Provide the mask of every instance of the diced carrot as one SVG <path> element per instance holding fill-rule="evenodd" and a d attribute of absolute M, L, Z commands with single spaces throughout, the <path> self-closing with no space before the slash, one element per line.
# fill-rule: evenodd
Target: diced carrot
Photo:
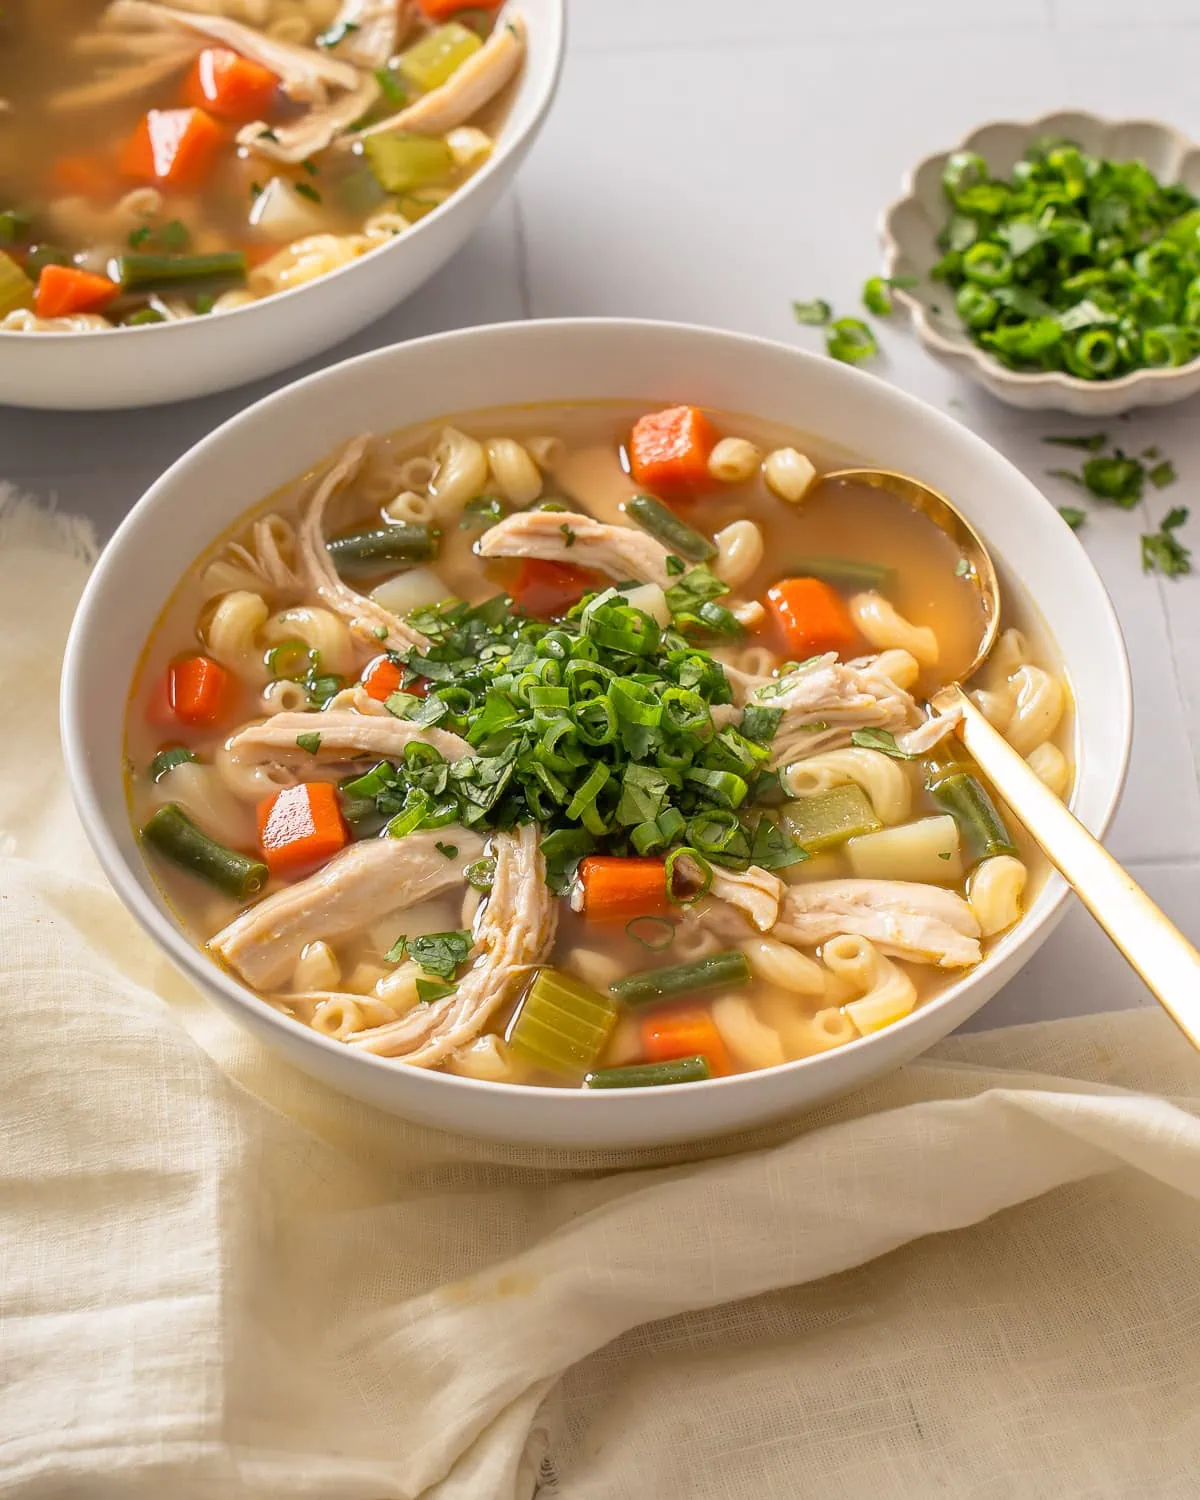
<path fill-rule="evenodd" d="M 210 48 L 201 52 L 185 80 L 182 97 L 185 104 L 205 110 L 222 120 L 240 124 L 264 119 L 271 113 L 278 99 L 279 77 L 264 66 L 225 48 Z"/>
<path fill-rule="evenodd" d="M 579 871 L 583 892 L 583 914 L 588 920 L 626 922 L 642 916 L 664 916 L 668 909 L 664 860 L 647 857 L 588 856 L 580 862 Z"/>
<path fill-rule="evenodd" d="M 734 1069 L 726 1047 L 709 1011 L 699 1008 L 689 1008 L 643 1018 L 640 1028 L 642 1044 L 647 1062 L 655 1063 L 699 1055 L 707 1058 L 714 1076 L 728 1075 Z"/>
<path fill-rule="evenodd" d="M 563 614 L 582 597 L 597 586 L 591 572 L 570 565 L 548 560 L 527 558 L 521 560 L 516 576 L 509 590 L 517 606 L 526 613 L 541 619 L 549 619 Z"/>
<path fill-rule="evenodd" d="M 430 21 L 443 22 L 467 9 L 493 11 L 499 8 L 503 0 L 417 0 L 419 10 Z"/>
<path fill-rule="evenodd" d="M 401 690 L 422 698 L 428 695 L 428 679 L 418 677 L 402 688 L 403 669 L 386 656 L 380 656 L 369 663 L 362 673 L 361 682 L 368 695 L 377 701 L 384 702 L 393 693 Z"/>
<path fill-rule="evenodd" d="M 54 161 L 50 170 L 51 186 L 58 193 L 98 200 L 119 196 L 121 185 L 115 162 L 108 156 L 99 152 L 77 154 L 61 157 Z"/>
<path fill-rule="evenodd" d="M 363 673 L 361 681 L 368 695 L 377 701 L 383 702 L 393 693 L 399 690 L 403 674 L 401 667 L 386 656 L 380 656 L 370 663 Z"/>
<path fill-rule="evenodd" d="M 845 602 L 835 589 L 823 580 L 811 577 L 785 579 L 767 590 L 767 601 L 789 652 L 798 660 L 833 650 L 844 657 L 851 655 L 859 640 L 859 634 Z"/>
<path fill-rule="evenodd" d="M 289 875 L 326 860 L 346 845 L 348 836 L 339 806 L 336 788 L 329 782 L 313 782 L 288 787 L 262 801 L 256 808 L 260 847 L 269 869 L 275 875 Z"/>
<path fill-rule="evenodd" d="M 98 313 L 116 298 L 120 290 L 119 285 L 106 277 L 71 267 L 50 264 L 44 267 L 39 276 L 35 296 L 35 312 L 38 317 L 50 319 L 81 313 Z"/>
<path fill-rule="evenodd" d="M 222 127 L 202 108 L 151 110 L 141 120 L 123 149 L 120 163 L 122 172 L 129 178 L 148 183 L 161 183 L 187 192 L 200 188 L 209 174 L 225 137 Z"/>
<path fill-rule="evenodd" d="M 679 406 L 641 417 L 633 427 L 628 449 L 632 476 L 636 482 L 664 500 L 686 499 L 713 486 L 707 466 L 709 457 L 718 436 L 707 416 L 697 407 Z"/>
<path fill-rule="evenodd" d="M 220 719 L 231 703 L 235 684 L 231 674 L 215 661 L 200 654 L 174 662 L 168 670 L 168 692 L 170 704 L 176 718 L 187 724 L 210 725 Z"/>

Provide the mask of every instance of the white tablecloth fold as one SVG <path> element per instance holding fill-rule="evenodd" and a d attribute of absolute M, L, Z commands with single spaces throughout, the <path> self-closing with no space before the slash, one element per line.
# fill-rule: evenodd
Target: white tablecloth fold
<path fill-rule="evenodd" d="M 1157 1013 L 1133 1012 L 950 1040 L 917 1064 L 803 1121 L 723 1144 L 701 1161 L 661 1151 L 610 1156 L 482 1145 L 419 1129 L 344 1100 L 275 1062 L 207 1006 L 142 935 L 99 876 L 70 807 L 56 736 L 57 661 L 86 567 L 86 536 L 0 499 L 0 836 L 0 1057 L 0 1494 L 51 1500 L 299 1500 L 528 1500 L 535 1493 L 578 1500 L 774 1500 L 778 1497 L 1190 1497 L 1200 1493 L 1200 1205 L 1200 1063 Z"/>

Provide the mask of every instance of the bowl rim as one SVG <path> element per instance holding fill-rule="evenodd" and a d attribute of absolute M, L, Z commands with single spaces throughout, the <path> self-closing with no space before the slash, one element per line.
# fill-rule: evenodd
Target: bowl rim
<path fill-rule="evenodd" d="M 492 176 L 501 170 L 509 157 L 531 142 L 544 124 L 557 91 L 565 61 L 567 17 L 567 0 L 544 0 L 550 16 L 548 66 L 536 84 L 531 114 L 524 127 L 509 138 L 505 138 L 506 116 L 497 139 L 497 145 L 484 165 L 443 202 L 400 234 L 321 276 L 221 313 L 220 321 L 239 319 L 298 297 L 317 286 L 323 286 L 349 274 L 364 263 L 373 262 L 425 236 L 429 225 L 439 224 L 478 193 Z M 181 319 L 176 321 L 134 326 L 116 326 L 88 331 L 86 335 L 70 330 L 36 333 L 39 347 L 63 342 L 76 343 L 82 336 L 90 340 L 151 335 L 161 338 L 193 327 L 194 319 Z M 0 349 L 9 341 L 27 342 L 32 335 L 23 331 L 0 329 Z M 523 73 L 517 80 L 518 92 L 525 82 Z"/>
<path fill-rule="evenodd" d="M 109 571 L 117 568 L 124 547 L 146 513 L 162 505 L 178 475 L 207 463 L 234 429 L 257 422 L 265 411 L 288 405 L 296 392 L 342 378 L 348 370 L 386 364 L 400 349 L 419 360 L 425 347 L 472 343 L 486 337 L 539 337 L 548 331 L 645 330 L 662 336 L 713 339 L 816 366 L 833 382 L 878 382 L 876 377 L 780 341 L 703 325 L 633 318 L 580 317 L 506 322 L 443 332 L 375 349 L 328 366 L 272 392 L 227 419 L 174 461 L 129 510 L 91 571 L 76 610 L 65 651 L 60 696 L 60 722 L 64 762 L 76 809 L 96 856 L 119 898 L 146 932 L 208 1000 L 215 989 L 225 1009 L 250 1012 L 252 1019 L 345 1067 L 349 1058 L 392 1081 L 398 1097 L 405 1087 L 457 1089 L 519 1104 L 521 1098 L 574 1098 L 573 1108 L 620 1115 L 622 1092 L 492 1081 L 424 1069 L 405 1069 L 389 1059 L 353 1049 L 285 1015 L 207 956 L 172 915 L 157 905 L 137 880 L 105 817 L 86 744 L 86 690 L 81 665 L 84 638 L 100 630 L 104 615 L 92 620 Z M 1044 889 L 1049 896 L 1037 917 L 1026 916 L 981 961 L 899 1022 L 836 1047 L 762 1071 L 777 1074 L 818 1070 L 824 1060 L 854 1051 L 878 1050 L 884 1040 L 920 1026 L 930 1012 L 951 1006 L 961 994 L 1023 947 L 1056 924 L 1068 893 L 1067 883 L 1052 869 Z M 1080 550 L 1080 566 L 1091 574 L 1114 651 L 1115 679 L 1106 686 L 1120 731 L 1110 785 L 1090 829 L 1100 839 L 1110 826 L 1124 788 L 1132 746 L 1133 716 L 1131 668 L 1119 621 L 1108 591 L 1089 557 Z M 886 398 L 918 419 L 930 419 L 997 459 L 1023 485 L 1037 489 L 1015 465 L 987 441 L 930 404 L 888 384 Z M 699 1089 L 749 1090 L 759 1075 L 758 1070 L 672 1086 L 669 1095 L 691 1096 Z"/>
<path fill-rule="evenodd" d="M 1015 371 L 1002 364 L 968 337 L 965 327 L 960 338 L 948 337 L 932 324 L 927 306 L 903 287 L 892 288 L 892 297 L 904 307 L 920 340 L 930 348 L 955 359 L 969 359 L 983 376 L 1029 391 L 1049 391 L 1134 393 L 1143 386 L 1162 385 L 1185 375 L 1195 375 L 1200 369 L 1200 355 L 1182 366 L 1144 367 L 1110 381 L 1090 381 L 1063 371 Z M 1045 132 L 1045 125 L 1067 114 L 1086 119 L 1107 130 L 1133 126 L 1157 131 L 1170 140 L 1182 154 L 1195 147 L 1195 143 L 1182 131 L 1166 122 L 1137 117 L 1111 117 L 1084 110 L 1059 109 L 1030 120 L 997 119 L 975 126 L 953 146 L 932 152 L 919 160 L 904 174 L 901 194 L 882 208 L 877 226 L 883 253 L 885 275 L 895 275 L 897 264 L 905 254 L 904 243 L 893 228 L 895 217 L 906 204 L 916 201 L 916 181 L 919 174 L 930 167 L 941 166 L 957 151 L 976 150 L 979 135 L 1001 128 L 1023 131 L 1032 139 Z"/>

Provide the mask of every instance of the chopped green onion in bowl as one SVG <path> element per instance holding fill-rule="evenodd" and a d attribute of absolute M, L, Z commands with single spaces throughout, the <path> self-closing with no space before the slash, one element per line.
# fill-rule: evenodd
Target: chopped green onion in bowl
<path fill-rule="evenodd" d="M 942 254 L 930 274 L 953 288 L 957 314 L 972 340 L 1003 366 L 1019 372 L 1057 371 L 1090 382 L 1112 381 L 1137 370 L 1181 367 L 1200 357 L 1200 201 L 1186 187 L 1161 182 L 1142 161 L 1124 162 L 1089 153 L 1070 140 L 1044 139 L 1033 142 L 1007 176 L 994 176 L 981 154 L 958 150 L 947 159 L 941 179 L 947 211 L 938 242 Z"/>

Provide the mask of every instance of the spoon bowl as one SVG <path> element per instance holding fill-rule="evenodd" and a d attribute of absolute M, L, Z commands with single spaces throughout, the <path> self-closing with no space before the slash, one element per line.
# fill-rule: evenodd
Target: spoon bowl
<path fill-rule="evenodd" d="M 959 568 L 977 589 L 984 627 L 974 658 L 961 676 L 966 681 L 981 667 L 993 648 L 999 632 L 1001 599 L 998 577 L 991 557 L 977 531 L 944 495 L 926 484 L 896 471 L 860 468 L 839 470 L 824 476 L 825 481 L 866 486 L 895 496 L 924 516 L 951 539 L 960 554 Z"/>
<path fill-rule="evenodd" d="M 884 469 L 847 469 L 827 478 L 873 487 L 923 514 L 952 540 L 960 552 L 959 568 L 978 590 L 983 627 L 974 659 L 958 680 L 940 687 L 929 696 L 933 712 L 954 719 L 952 730 L 1015 815 L 1196 1049 L 1200 1051 L 1200 953 L 1048 787 L 968 697 L 963 685 L 981 668 L 994 646 L 1000 626 L 1001 598 L 995 566 L 978 532 L 943 494 L 910 476 Z"/>

